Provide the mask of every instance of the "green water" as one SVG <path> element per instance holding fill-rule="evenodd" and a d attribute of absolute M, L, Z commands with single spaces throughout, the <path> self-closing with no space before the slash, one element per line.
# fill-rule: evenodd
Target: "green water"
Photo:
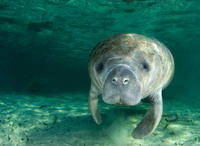
<path fill-rule="evenodd" d="M 111 0 L 109 1 L 103 0 L 12 0 L 0 0 L 0 91 L 2 95 L 0 99 L 0 121 L 1 125 L 0 132 L 0 145 L 61 145 L 73 146 L 114 145 L 192 145 L 200 145 L 200 121 L 200 96 L 199 98 L 200 64 L 200 0 L 194 0 Z M 148 107 L 145 103 L 129 109 L 106 105 L 102 100 L 100 103 L 100 108 L 103 115 L 104 123 L 100 126 L 95 125 L 88 110 L 87 105 L 88 92 L 90 87 L 90 81 L 88 73 L 88 65 L 89 55 L 91 51 L 97 43 L 110 36 L 118 33 L 138 33 L 158 40 L 165 44 L 171 51 L 175 62 L 175 72 L 173 80 L 167 89 L 163 91 L 164 107 L 164 115 L 156 132 L 145 139 L 138 141 L 131 138 L 131 132 L 143 116 Z M 49 123 L 56 123 L 56 128 L 44 126 Z M 172 118 L 172 122 L 166 124 L 165 118 Z M 29 119 L 27 125 L 24 119 Z M 119 126 L 113 121 L 119 121 Z M 72 124 L 69 118 L 73 119 Z M 33 137 L 38 134 L 40 137 Z M 29 110 L 30 114 L 25 114 Z M 175 118 L 178 114 L 178 120 Z M 67 125 L 63 123 L 71 123 Z M 68 129 L 72 129 L 71 133 Z M 63 134 L 61 129 L 64 129 Z M 48 133 L 49 128 L 51 132 Z"/>

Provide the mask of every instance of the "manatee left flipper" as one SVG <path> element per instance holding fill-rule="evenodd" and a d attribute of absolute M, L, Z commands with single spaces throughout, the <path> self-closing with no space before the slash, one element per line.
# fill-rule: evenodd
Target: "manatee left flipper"
<path fill-rule="evenodd" d="M 159 90 L 151 96 L 151 104 L 148 110 L 148 111 L 143 119 L 137 126 L 131 135 L 135 138 L 142 138 L 147 135 L 153 132 L 157 126 L 161 118 L 163 109 L 162 96 L 162 92 L 163 91 Z"/>
<path fill-rule="evenodd" d="M 88 100 L 90 112 L 91 112 L 93 118 L 97 124 L 101 124 L 101 116 L 99 112 L 98 111 L 98 104 L 99 96 L 98 98 L 99 93 L 95 86 L 92 84 L 91 87 L 89 95 L 89 100 Z"/>

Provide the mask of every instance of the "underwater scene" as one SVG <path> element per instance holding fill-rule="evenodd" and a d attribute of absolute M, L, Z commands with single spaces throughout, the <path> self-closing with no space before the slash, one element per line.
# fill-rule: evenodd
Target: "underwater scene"
<path fill-rule="evenodd" d="M 195 0 L 0 0 L 0 146 L 174 146 L 200 146 L 200 15 L 200 0 Z"/>

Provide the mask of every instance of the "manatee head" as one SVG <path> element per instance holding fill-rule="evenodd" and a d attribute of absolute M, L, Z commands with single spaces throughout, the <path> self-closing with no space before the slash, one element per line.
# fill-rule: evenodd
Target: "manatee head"
<path fill-rule="evenodd" d="M 116 57 L 109 57 L 99 62 L 96 66 L 96 71 L 99 79 L 101 83 L 103 102 L 110 104 L 121 105 L 135 105 L 139 103 L 141 99 L 141 84 L 138 78 L 138 67 L 137 63 L 132 62 L 134 61 L 127 60 L 123 57 L 118 57 L 114 56 Z"/>

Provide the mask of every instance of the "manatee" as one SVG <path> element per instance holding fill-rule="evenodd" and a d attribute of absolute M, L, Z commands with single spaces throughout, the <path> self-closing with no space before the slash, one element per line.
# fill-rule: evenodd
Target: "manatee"
<path fill-rule="evenodd" d="M 147 135 L 153 132 L 159 123 L 162 115 L 163 107 L 162 94 L 162 90 L 169 84 L 173 77 L 174 71 L 174 62 L 173 57 L 169 50 L 165 45 L 154 39 L 149 38 L 142 35 L 131 33 L 124 34 L 118 34 L 110 37 L 104 40 L 98 44 L 91 52 L 89 61 L 88 65 L 89 73 L 91 81 L 91 85 L 89 95 L 89 107 L 91 114 L 93 118 L 97 124 L 101 124 L 101 117 L 98 111 L 98 104 L 99 96 L 102 95 L 103 101 L 108 104 L 112 104 L 122 106 L 132 106 L 136 105 L 141 102 L 141 100 L 145 98 L 149 98 L 150 104 L 149 108 L 143 119 L 141 121 L 133 131 L 132 136 L 135 138 L 142 138 Z"/>

